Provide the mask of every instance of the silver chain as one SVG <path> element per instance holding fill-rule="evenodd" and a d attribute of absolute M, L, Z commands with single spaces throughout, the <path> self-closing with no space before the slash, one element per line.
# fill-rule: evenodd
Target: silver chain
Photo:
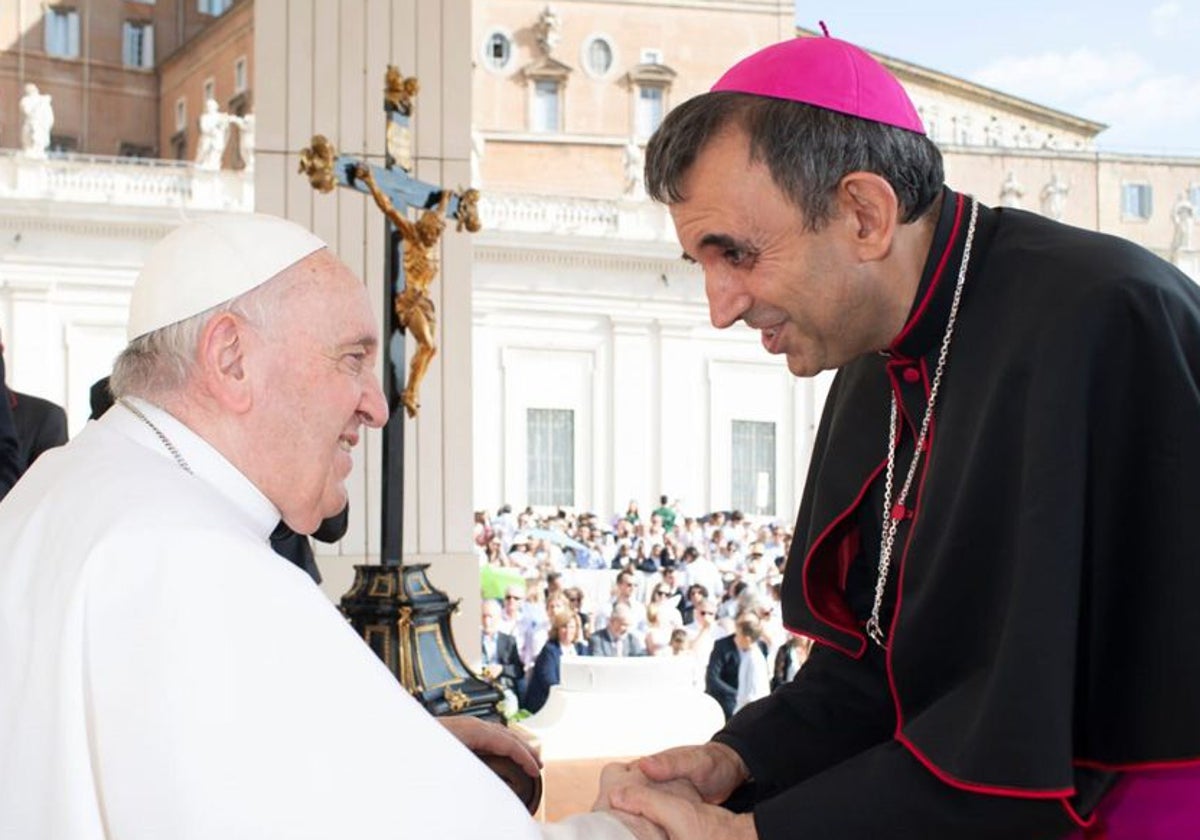
<path fill-rule="evenodd" d="M 954 294 L 927 403 L 905 480 L 894 504 L 892 500 L 897 441 L 898 407 L 895 389 L 891 389 L 891 398 L 883 513 L 884 526 L 881 536 L 878 569 L 872 613 L 866 625 L 867 634 L 881 647 L 886 648 L 886 638 L 881 626 L 881 611 L 888 578 L 896 532 L 900 521 L 905 515 L 904 506 L 913 481 L 920 458 L 923 453 L 949 351 L 970 257 L 978 212 L 978 204 L 972 199 L 970 218 Z"/>
<path fill-rule="evenodd" d="M 194 474 L 188 463 L 176 447 L 164 433 L 137 408 L 124 398 L 120 398 L 119 402 L 151 429 L 182 469 L 189 474 Z"/>

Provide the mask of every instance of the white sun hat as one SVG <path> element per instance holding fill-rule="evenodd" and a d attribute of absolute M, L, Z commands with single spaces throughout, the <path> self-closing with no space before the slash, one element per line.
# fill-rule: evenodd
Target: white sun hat
<path fill-rule="evenodd" d="M 133 288 L 127 332 L 128 341 L 196 315 L 254 289 L 327 244 L 306 228 L 285 219 L 264 214 L 230 214 L 188 222 L 170 233 L 151 249 Z"/>

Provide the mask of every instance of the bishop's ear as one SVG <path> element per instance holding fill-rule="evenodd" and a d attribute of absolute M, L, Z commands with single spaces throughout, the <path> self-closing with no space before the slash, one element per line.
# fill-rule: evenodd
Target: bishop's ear
<path fill-rule="evenodd" d="M 854 172 L 845 176 L 839 184 L 838 193 L 839 204 L 861 259 L 868 261 L 883 259 L 890 251 L 899 221 L 899 207 L 896 193 L 886 179 L 876 174 L 867 172 Z"/>
<path fill-rule="evenodd" d="M 197 373 L 203 382 L 207 391 L 224 407 L 234 412 L 244 411 L 252 405 L 252 395 L 246 354 L 252 341 L 249 324 L 231 312 L 224 312 L 210 319 L 201 334 L 197 351 Z"/>

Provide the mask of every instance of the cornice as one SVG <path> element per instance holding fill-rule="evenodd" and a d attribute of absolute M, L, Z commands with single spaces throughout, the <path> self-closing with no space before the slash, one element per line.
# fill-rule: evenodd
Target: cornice
<path fill-rule="evenodd" d="M 1094 136 L 1109 126 L 1104 124 L 1051 108 L 981 85 L 919 65 L 896 58 L 864 47 L 867 52 L 901 79 L 920 83 L 968 99 L 1000 109 L 1021 113 L 1033 118 L 1077 132 Z M 801 37 L 820 37 L 821 33 L 801 27 L 796 27 L 796 34 Z"/>
<path fill-rule="evenodd" d="M 637 274 L 700 277 L 699 269 L 684 263 L 676 257 L 672 258 L 616 253 L 603 253 L 575 250 L 532 248 L 515 244 L 511 245 L 496 244 L 474 247 L 475 264 L 486 263 L 513 265 L 539 265 L 575 269 L 599 269 Z"/>
<path fill-rule="evenodd" d="M 152 243 L 157 241 L 178 226 L 176 222 L 124 222 L 99 218 L 74 218 L 63 216 L 43 216 L 27 214 L 0 212 L 0 230 L 23 232 L 33 231 L 58 235 L 75 235 L 91 237 L 136 240 Z"/>

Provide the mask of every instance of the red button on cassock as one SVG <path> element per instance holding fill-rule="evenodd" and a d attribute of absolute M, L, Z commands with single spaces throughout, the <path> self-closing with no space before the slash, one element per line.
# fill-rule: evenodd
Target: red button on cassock
<path fill-rule="evenodd" d="M 904 369 L 903 373 L 903 377 L 906 382 L 915 383 L 921 380 L 921 374 L 919 370 L 913 367 Z"/>

